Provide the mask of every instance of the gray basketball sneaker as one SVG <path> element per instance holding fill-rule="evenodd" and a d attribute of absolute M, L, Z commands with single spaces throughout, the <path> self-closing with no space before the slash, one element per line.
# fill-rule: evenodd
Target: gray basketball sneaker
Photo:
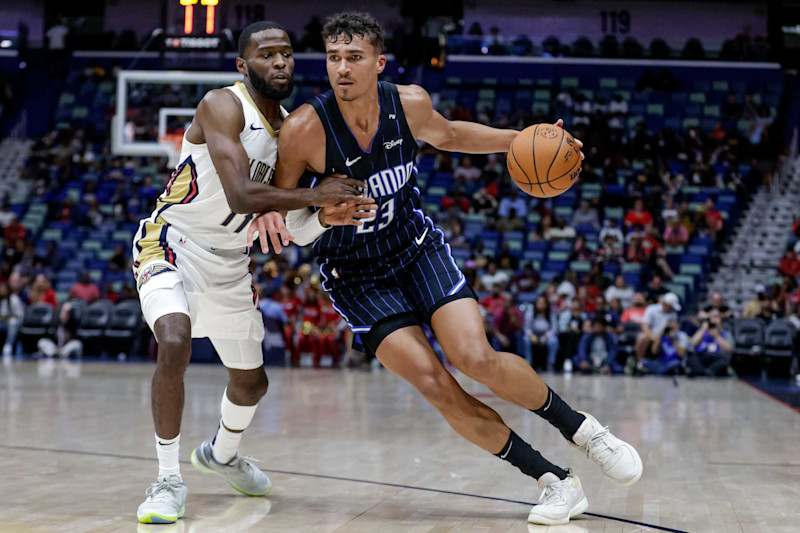
<path fill-rule="evenodd" d="M 172 475 L 168 477 L 164 476 L 157 479 L 146 492 L 147 496 L 146 500 L 139 506 L 137 514 L 139 523 L 150 524 L 169 524 L 175 522 L 184 515 L 188 490 L 179 475 Z"/>
<path fill-rule="evenodd" d="M 203 473 L 212 473 L 220 475 L 236 490 L 245 495 L 255 497 L 268 495 L 272 488 L 272 484 L 268 476 L 246 458 L 242 458 L 238 454 L 227 464 L 221 464 L 213 458 L 211 440 L 206 440 L 191 453 L 191 464 Z"/>

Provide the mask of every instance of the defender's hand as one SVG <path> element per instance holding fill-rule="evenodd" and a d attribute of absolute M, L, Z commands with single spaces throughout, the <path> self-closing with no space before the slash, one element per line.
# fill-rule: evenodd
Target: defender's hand
<path fill-rule="evenodd" d="M 314 198 L 313 205 L 320 207 L 336 206 L 342 204 L 346 204 L 350 205 L 354 204 L 363 198 L 363 191 L 366 187 L 366 183 L 362 181 L 348 178 L 340 174 L 334 174 L 322 180 L 317 186 L 312 189 L 314 193 Z"/>
<path fill-rule="evenodd" d="M 362 225 L 364 221 L 373 220 L 378 207 L 374 199 L 365 197 L 357 200 L 356 204 L 348 204 L 324 207 L 319 214 L 320 221 L 323 225 L 338 226 L 358 226 Z"/>
<path fill-rule="evenodd" d="M 250 248 L 253 244 L 255 234 L 261 244 L 262 252 L 266 254 L 269 250 L 267 242 L 267 235 L 272 243 L 275 253 L 280 254 L 282 250 L 282 246 L 288 246 L 290 241 L 294 240 L 294 236 L 290 234 L 285 224 L 284 217 L 278 212 L 275 211 L 259 215 L 253 220 L 248 229 L 247 238 L 247 243 Z"/>
<path fill-rule="evenodd" d="M 554 125 L 558 127 L 563 128 L 564 123 L 563 119 L 558 119 L 556 123 Z M 580 139 L 574 138 L 575 141 L 579 148 L 583 148 L 583 143 Z M 581 161 L 585 159 L 585 156 L 581 149 L 580 154 Z"/>

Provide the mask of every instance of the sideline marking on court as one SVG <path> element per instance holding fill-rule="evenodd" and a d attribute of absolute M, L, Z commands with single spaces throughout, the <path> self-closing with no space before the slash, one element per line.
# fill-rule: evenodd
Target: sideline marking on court
<path fill-rule="evenodd" d="M 422 491 L 453 495 L 532 506 L 537 503 L 497 497 L 408 485 L 328 475 L 269 469 L 261 469 L 266 472 L 290 475 L 359 483 Z M 6 445 L 0 444 L 0 449 L 11 449 L 25 451 L 46 452 L 135 460 L 153 462 L 153 457 L 147 457 L 108 453 L 24 446 Z M 690 533 L 685 531 L 607 515 L 585 512 L 583 515 L 635 525 L 672 533 Z M 191 461 L 179 461 L 183 464 L 191 464 Z"/>
<path fill-rule="evenodd" d="M 794 406 L 772 394 L 745 380 L 739 380 L 739 382 L 762 394 L 779 403 L 799 414 L 800 414 L 800 408 Z"/>

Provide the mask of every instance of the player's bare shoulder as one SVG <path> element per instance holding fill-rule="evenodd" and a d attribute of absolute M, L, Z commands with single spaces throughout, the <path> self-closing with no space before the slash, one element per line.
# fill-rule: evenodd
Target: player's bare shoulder
<path fill-rule="evenodd" d="M 420 85 L 398 85 L 397 87 L 404 113 L 412 133 L 416 137 L 420 129 L 431 117 L 433 110 L 431 97 L 427 91 Z"/>
<path fill-rule="evenodd" d="M 241 102 L 229 89 L 211 89 L 204 96 L 198 105 L 194 121 L 187 135 L 187 140 L 199 144 L 205 143 L 205 130 L 209 127 L 222 130 L 241 131 L 244 126 L 244 113 Z"/>
<path fill-rule="evenodd" d="M 309 104 L 304 104 L 287 116 L 281 127 L 279 135 L 279 150 L 282 158 L 288 157 L 297 158 L 316 168 L 324 169 L 325 163 L 325 130 L 314 108 Z M 321 152 L 322 158 L 318 157 Z"/>

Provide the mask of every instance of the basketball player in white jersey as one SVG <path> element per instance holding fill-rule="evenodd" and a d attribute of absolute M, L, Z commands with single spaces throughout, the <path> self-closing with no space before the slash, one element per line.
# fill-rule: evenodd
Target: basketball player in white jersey
<path fill-rule="evenodd" d="M 240 492 L 250 496 L 263 496 L 271 490 L 271 480 L 260 470 L 238 454 L 239 442 L 268 386 L 261 350 L 264 331 L 249 267 L 247 230 L 254 213 L 315 207 L 351 205 L 351 212 L 338 220 L 325 220 L 329 224 L 358 224 L 358 218 L 369 218 L 372 201 L 361 198 L 361 181 L 338 178 L 325 179 L 316 189 L 280 189 L 270 186 L 277 158 L 277 133 L 287 113 L 279 102 L 291 93 L 294 62 L 288 34 L 277 23 L 263 22 L 246 27 L 240 38 L 237 68 L 244 77 L 242 83 L 206 93 L 183 140 L 180 162 L 150 217 L 142 220 L 133 244 L 133 267 L 143 313 L 158 342 L 158 361 L 152 384 L 152 405 L 159 470 L 157 480 L 147 492 L 148 496 L 138 509 L 139 523 L 173 523 L 184 515 L 187 493 L 179 468 L 179 433 L 184 400 L 183 376 L 189 362 L 192 338 L 209 337 L 229 373 L 229 382 L 222 397 L 221 418 L 215 438 L 204 442 L 191 453 L 192 464 L 203 472 L 219 474 Z M 282 235 L 284 247 L 292 238 L 278 213 L 267 213 L 265 223 Z M 272 246 L 279 252 L 282 244 L 275 238 Z"/>

